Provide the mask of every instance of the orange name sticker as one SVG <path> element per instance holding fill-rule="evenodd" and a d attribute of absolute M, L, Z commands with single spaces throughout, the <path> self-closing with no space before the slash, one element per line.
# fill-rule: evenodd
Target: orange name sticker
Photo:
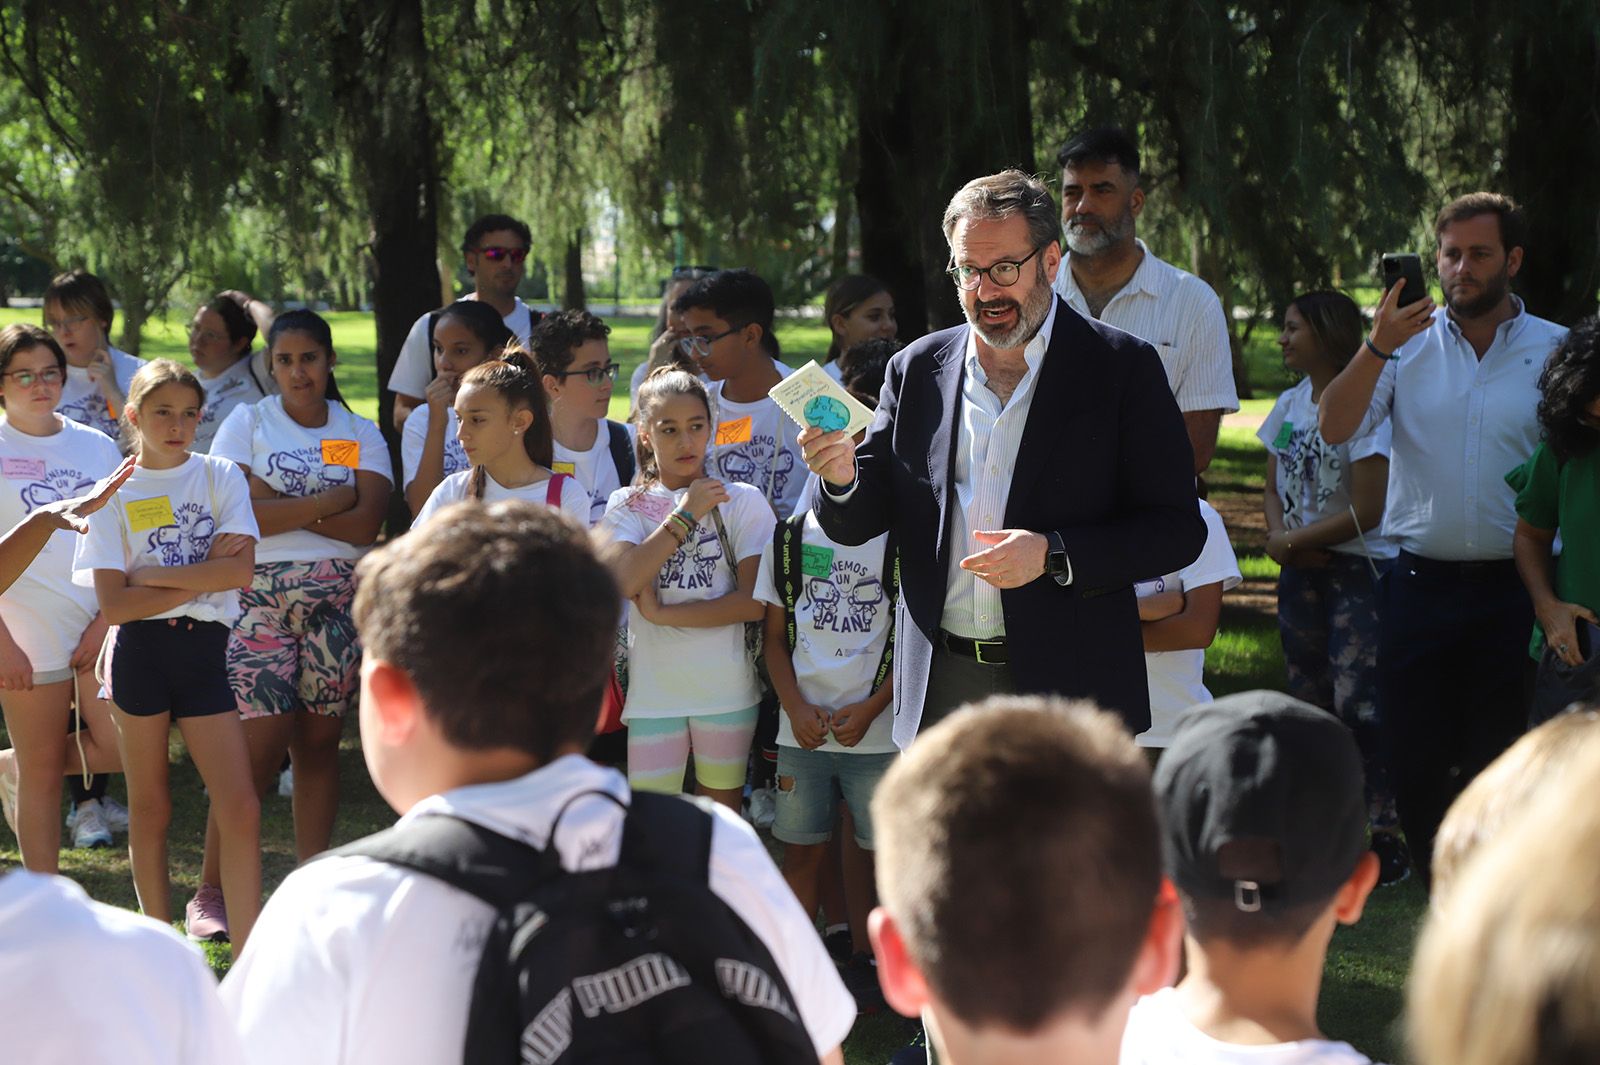
<path fill-rule="evenodd" d="M 359 442 L 354 440 L 324 439 L 321 443 L 323 465 L 341 466 L 353 468 L 359 466 L 360 447 Z"/>
<path fill-rule="evenodd" d="M 747 442 L 751 440 L 752 432 L 752 416 L 746 416 L 735 420 L 719 423 L 716 430 L 715 441 L 715 446 L 728 446 Z"/>

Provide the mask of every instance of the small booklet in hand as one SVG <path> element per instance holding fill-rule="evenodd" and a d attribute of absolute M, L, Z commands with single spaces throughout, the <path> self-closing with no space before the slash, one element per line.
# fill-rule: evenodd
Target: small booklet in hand
<path fill-rule="evenodd" d="M 769 391 L 769 395 L 785 413 L 803 427 L 816 427 L 828 432 L 842 430 L 852 435 L 872 424 L 874 413 L 852 396 L 819 365 L 812 361 L 782 380 Z"/>

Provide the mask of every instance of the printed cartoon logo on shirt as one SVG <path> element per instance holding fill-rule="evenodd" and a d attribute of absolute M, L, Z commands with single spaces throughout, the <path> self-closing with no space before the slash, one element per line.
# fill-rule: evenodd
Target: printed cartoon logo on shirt
<path fill-rule="evenodd" d="M 76 469 L 56 468 L 45 470 L 42 478 L 21 486 L 19 496 L 28 514 L 40 506 L 81 495 L 94 485 L 96 479 L 86 476 Z"/>
<path fill-rule="evenodd" d="M 1278 438 L 1288 437 L 1287 445 L 1281 445 L 1280 475 L 1286 479 L 1285 521 L 1291 529 L 1305 524 L 1300 512 L 1308 508 L 1315 513 L 1320 513 L 1326 501 L 1338 491 L 1342 478 L 1342 460 L 1337 448 L 1326 443 L 1315 425 L 1301 429 L 1286 422 Z"/>
<path fill-rule="evenodd" d="M 281 492 L 293 496 L 304 496 L 327 488 L 353 483 L 354 470 L 347 466 L 327 465 L 323 463 L 323 450 L 320 444 L 315 447 L 306 447 L 284 452 L 275 452 L 270 455 L 263 479 L 278 485 Z"/>
<path fill-rule="evenodd" d="M 865 633 L 871 631 L 879 609 L 886 602 L 887 594 L 880 577 L 872 573 L 866 564 L 836 557 L 827 576 L 814 576 L 807 579 L 806 592 L 810 610 L 810 624 L 813 629 L 842 633 Z"/>
<path fill-rule="evenodd" d="M 469 468 L 470 462 L 459 440 L 452 435 L 447 435 L 443 459 L 443 476 L 448 476 Z M 554 472 L 574 472 L 570 470 L 562 470 L 558 468 Z M 564 464 L 556 463 L 557 468 Z"/>
<path fill-rule="evenodd" d="M 201 428 L 215 424 L 219 421 L 219 413 L 224 402 L 236 393 L 251 386 L 245 377 L 238 376 L 217 384 L 207 395 L 202 410 L 199 424 Z"/>
<path fill-rule="evenodd" d="M 715 528 L 702 525 L 687 543 L 679 547 L 662 567 L 658 587 L 703 590 L 711 587 L 718 565 L 722 562 L 723 554 Z"/>
<path fill-rule="evenodd" d="M 775 436 L 753 433 L 747 441 L 732 446 L 716 449 L 715 462 L 721 478 L 751 485 L 766 494 L 770 480 L 771 492 L 769 499 L 785 499 L 788 481 L 794 475 L 796 463 L 794 453 L 782 446 Z"/>
<path fill-rule="evenodd" d="M 73 400 L 62 403 L 56 410 L 62 416 L 80 424 L 99 430 L 109 436 L 114 440 L 118 439 L 119 427 L 117 420 L 111 416 L 104 395 L 96 389 Z"/>
<path fill-rule="evenodd" d="M 174 508 L 175 524 L 163 525 L 148 532 L 146 542 L 149 552 L 159 557 L 163 566 L 185 565 L 205 561 L 209 554 L 210 545 L 215 531 L 215 520 L 201 503 L 185 502 Z"/>

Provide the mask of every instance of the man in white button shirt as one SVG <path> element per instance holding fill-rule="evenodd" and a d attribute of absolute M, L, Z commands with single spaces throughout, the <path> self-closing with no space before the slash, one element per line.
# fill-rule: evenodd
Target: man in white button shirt
<path fill-rule="evenodd" d="M 1222 414 L 1240 409 L 1232 369 L 1231 344 L 1224 312 L 1218 297 L 1204 281 L 1157 258 L 1134 234 L 1146 194 L 1140 186 L 1140 150 L 1124 130 L 1109 127 L 1091 130 L 1069 140 L 1057 154 L 1062 171 L 1062 225 L 1069 253 L 1055 278 L 1054 289 L 1075 311 L 1138 336 L 1156 348 L 1182 415 L 1194 454 L 1194 473 L 1204 472 L 1213 457 Z"/>
<path fill-rule="evenodd" d="M 527 345 L 532 326 L 541 317 L 514 295 L 525 274 L 525 263 L 531 243 L 531 232 L 525 223 L 504 214 L 489 214 L 476 219 L 467 230 L 462 245 L 465 266 L 475 283 L 475 291 L 461 298 L 485 301 L 501 314 L 505 325 L 522 344 Z M 400 431 L 411 411 L 424 402 L 425 391 L 434 376 L 431 330 L 437 311 L 422 315 L 408 333 L 386 385 L 395 395 L 393 419 L 396 431 Z"/>
<path fill-rule="evenodd" d="M 1476 192 L 1447 204 L 1436 221 L 1437 268 L 1447 307 L 1441 314 L 1427 296 L 1408 304 L 1402 281 L 1385 293 L 1367 341 L 1322 395 L 1318 422 L 1324 439 L 1335 445 L 1390 419 L 1394 440 L 1383 533 L 1399 542 L 1400 554 L 1381 591 L 1378 658 L 1379 710 L 1391 739 L 1398 809 L 1414 860 L 1427 883 L 1434 835 L 1448 806 L 1462 787 L 1524 731 L 1533 670 L 1526 648 L 1534 612 L 1513 563 L 1514 494 L 1503 477 L 1531 455 L 1540 437 L 1536 416 L 1539 372 L 1566 330 L 1527 313 L 1508 285 L 1523 261 L 1526 224 L 1519 208 L 1506 196 Z"/>
<path fill-rule="evenodd" d="M 858 450 L 847 435 L 806 430 L 799 438 L 807 463 L 825 482 L 814 506 L 824 531 L 838 543 L 856 545 L 892 528 L 901 553 L 902 591 L 896 619 L 894 740 L 900 747 L 958 705 L 1000 692 L 1053 693 L 1090 698 L 1117 712 L 1135 734 L 1149 727 L 1149 707 L 1134 581 L 1185 567 L 1197 557 L 1206 536 L 1194 494 L 1192 455 L 1182 421 L 1153 348 L 1138 338 L 1069 312 L 1049 289 L 1060 263 L 1058 217 L 1048 187 L 1015 170 L 970 181 L 952 200 L 943 217 L 954 279 L 968 324 L 929 335 L 910 345 L 891 361 L 874 424 Z"/>

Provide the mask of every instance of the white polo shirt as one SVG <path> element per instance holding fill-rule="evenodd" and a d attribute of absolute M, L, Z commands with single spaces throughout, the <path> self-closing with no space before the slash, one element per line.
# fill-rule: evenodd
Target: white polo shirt
<path fill-rule="evenodd" d="M 1239 404 L 1232 371 L 1231 345 L 1224 311 L 1216 294 L 1204 281 L 1156 257 L 1141 240 L 1136 242 L 1145 255 L 1129 282 L 1106 304 L 1098 320 L 1149 342 L 1158 352 L 1180 411 L 1215 410 L 1238 411 Z M 1090 319 L 1088 304 L 1072 275 L 1070 253 L 1064 257 L 1053 288 L 1075 311 Z"/>

